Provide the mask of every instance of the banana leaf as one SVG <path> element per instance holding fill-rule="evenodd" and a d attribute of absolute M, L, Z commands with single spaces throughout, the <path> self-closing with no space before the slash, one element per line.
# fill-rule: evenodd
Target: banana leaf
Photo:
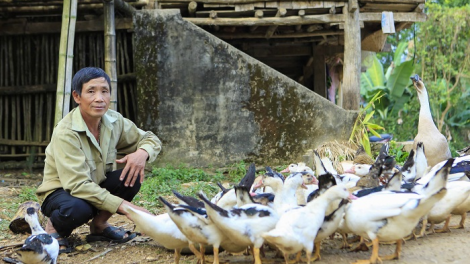
<path fill-rule="evenodd" d="M 409 60 L 411 61 L 406 61 L 397 66 L 391 75 L 387 82 L 387 87 L 389 88 L 392 98 L 396 100 L 402 96 L 404 91 L 406 87 L 408 87 L 411 83 L 410 77 L 413 71 L 413 61 Z"/>
<path fill-rule="evenodd" d="M 384 86 L 385 82 L 384 75 L 383 66 L 380 62 L 376 56 L 373 58 L 373 62 L 371 66 L 367 69 L 367 73 L 369 76 L 371 80 L 374 87 L 380 86 Z"/>

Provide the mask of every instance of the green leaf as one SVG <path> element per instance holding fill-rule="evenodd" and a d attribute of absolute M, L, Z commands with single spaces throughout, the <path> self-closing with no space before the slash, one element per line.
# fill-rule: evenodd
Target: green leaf
<path fill-rule="evenodd" d="M 369 127 L 369 132 L 370 132 L 374 135 L 380 138 L 382 138 L 380 134 L 378 133 L 373 129 Z"/>
<path fill-rule="evenodd" d="M 384 130 L 384 127 L 381 126 L 377 124 L 369 123 L 364 123 L 364 126 L 365 124 L 368 128 L 376 130 Z"/>
<path fill-rule="evenodd" d="M 410 83 L 411 82 L 410 77 L 413 72 L 413 61 L 409 60 L 411 61 L 406 61 L 396 67 L 394 71 L 387 82 L 387 86 L 389 89 L 393 98 L 398 98 L 402 96 L 405 89 Z"/>
<path fill-rule="evenodd" d="M 364 149 L 368 155 L 372 157 L 370 143 L 369 138 L 367 133 L 364 133 L 362 138 L 361 143 L 363 145 Z"/>
<path fill-rule="evenodd" d="M 375 111 L 370 111 L 372 112 L 368 113 L 362 122 L 365 123 L 367 123 L 373 115 Z"/>
<path fill-rule="evenodd" d="M 402 56 L 408 45 L 408 43 L 406 42 L 400 42 L 397 47 L 397 48 L 394 53 L 394 57 L 393 61 L 396 68 L 397 67 L 401 64 L 401 60 Z"/>
<path fill-rule="evenodd" d="M 376 56 L 373 58 L 373 62 L 371 67 L 367 69 L 367 72 L 373 84 L 373 86 L 385 86 L 384 77 L 383 65 L 380 62 Z"/>

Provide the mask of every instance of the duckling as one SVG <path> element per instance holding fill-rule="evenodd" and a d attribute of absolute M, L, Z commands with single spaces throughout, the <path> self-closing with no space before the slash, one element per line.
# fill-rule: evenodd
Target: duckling
<path fill-rule="evenodd" d="M 39 223 L 38 216 L 35 208 L 31 207 L 26 210 L 25 220 L 30 226 L 32 235 L 28 237 L 25 241 L 23 245 L 17 252 L 21 261 L 26 264 L 53 264 L 57 263 L 57 259 L 59 252 L 59 245 L 58 240 L 46 233 Z"/>
<path fill-rule="evenodd" d="M 423 142 L 426 148 L 426 153 L 425 153 L 427 160 L 429 166 L 433 166 L 452 157 L 446 137 L 440 133 L 433 120 L 429 103 L 428 94 L 425 86 L 420 77 L 417 74 L 409 79 L 412 79 L 413 84 L 416 89 L 420 105 L 418 132 L 414 139 L 413 149 L 416 150 L 417 142 Z"/>
<path fill-rule="evenodd" d="M 249 247 L 253 248 L 254 264 L 261 264 L 260 254 L 260 249 L 264 242 L 261 234 L 274 228 L 279 218 L 278 213 L 273 209 L 267 206 L 255 204 L 244 205 L 242 207 L 229 210 L 226 210 L 210 202 L 203 193 L 199 193 L 198 197 L 204 202 L 206 211 L 208 216 L 217 227 L 235 244 L 241 247 Z"/>
<path fill-rule="evenodd" d="M 360 146 L 356 152 L 353 161 L 353 163 L 358 164 L 367 164 L 371 165 L 375 162 L 373 158 L 368 155 L 363 146 Z"/>
<path fill-rule="evenodd" d="M 404 237 L 411 233 L 421 217 L 427 214 L 436 203 L 443 198 L 447 191 L 446 188 L 447 177 L 453 160 L 451 158 L 431 179 L 424 187 L 421 194 L 406 192 L 392 192 L 388 191 L 375 193 L 365 196 L 354 201 L 350 204 L 346 211 L 345 218 L 345 222 L 349 229 L 358 235 L 372 240 L 373 244 L 373 251 L 370 259 L 356 262 L 357 263 L 376 263 L 379 261 L 390 259 L 398 259 L 400 255 L 402 240 Z M 396 241 L 396 249 L 394 254 L 380 258 L 378 255 L 379 245 L 379 241 Z"/>
<path fill-rule="evenodd" d="M 174 222 L 173 222 L 168 213 L 157 215 L 150 214 L 133 208 L 129 206 L 125 206 L 124 209 L 130 216 L 130 217 L 139 230 L 147 235 L 167 249 L 174 249 L 174 260 L 176 264 L 178 264 L 180 259 L 182 248 L 189 248 L 189 242 L 185 235 L 180 231 Z"/>
<path fill-rule="evenodd" d="M 314 240 L 325 218 L 325 213 L 329 203 L 337 199 L 348 199 L 350 195 L 346 188 L 342 186 L 333 186 L 320 196 L 310 202 L 304 207 L 297 208 L 292 210 L 287 213 L 282 215 L 278 222 L 273 230 L 263 233 L 262 236 L 266 241 L 275 245 L 283 252 L 286 263 L 289 263 L 289 254 L 293 254 L 297 253 L 297 261 L 299 260 L 300 256 L 299 252 L 303 250 L 306 252 L 308 264 L 311 260 L 311 256 L 314 244 Z"/>

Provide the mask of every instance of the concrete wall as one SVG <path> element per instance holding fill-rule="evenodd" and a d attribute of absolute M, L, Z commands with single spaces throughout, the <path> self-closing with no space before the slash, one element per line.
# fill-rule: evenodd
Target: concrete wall
<path fill-rule="evenodd" d="M 307 149 L 312 149 L 327 141 L 345 139 L 349 137 L 357 113 L 343 110 L 322 97 L 224 42 L 191 23 L 182 20 L 178 10 L 146 10 L 137 12 L 134 17 L 135 33 L 134 45 L 138 95 L 138 106 L 137 125 L 141 127 L 155 132 L 163 142 L 163 150 L 156 163 L 161 164 L 189 164 L 193 166 L 222 166 L 243 160 L 262 165 L 284 164 L 300 161 Z"/>

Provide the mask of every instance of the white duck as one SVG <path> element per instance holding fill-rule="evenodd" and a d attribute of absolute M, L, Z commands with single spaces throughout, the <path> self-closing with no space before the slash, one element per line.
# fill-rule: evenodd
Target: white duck
<path fill-rule="evenodd" d="M 267 206 L 255 204 L 247 205 L 230 210 L 226 210 L 212 203 L 201 193 L 197 195 L 205 204 L 206 211 L 208 216 L 219 229 L 234 243 L 241 247 L 246 247 L 250 246 L 253 250 L 254 262 L 256 264 L 261 264 L 261 260 L 259 255 L 260 249 L 264 242 L 264 240 L 261 236 L 261 234 L 274 228 L 279 218 L 279 216 L 275 210 Z"/>
<path fill-rule="evenodd" d="M 59 245 L 58 240 L 46 233 L 39 223 L 38 216 L 35 208 L 31 207 L 26 210 L 25 220 L 30 226 L 32 235 L 25 240 L 24 244 L 17 252 L 21 261 L 26 264 L 53 264 L 57 263 L 57 259 L 59 252 Z"/>
<path fill-rule="evenodd" d="M 218 184 L 222 190 L 211 199 L 211 202 L 215 203 L 219 206 L 225 209 L 230 209 L 237 205 L 237 201 L 235 191 L 234 189 L 226 189 L 220 184 Z M 256 168 L 254 163 L 251 163 L 248 169 L 246 174 L 240 181 L 238 186 L 244 186 L 251 187 L 255 181 L 256 175 Z"/>
<path fill-rule="evenodd" d="M 299 260 L 301 251 L 304 250 L 307 256 L 307 263 L 311 262 L 311 256 L 314 244 L 314 240 L 321 226 L 324 221 L 326 209 L 331 202 L 337 199 L 346 199 L 350 197 L 350 194 L 344 186 L 334 186 L 329 189 L 323 194 L 309 203 L 304 207 L 294 209 L 282 215 L 274 229 L 263 234 L 262 237 L 266 239 L 266 241 L 275 245 L 283 252 L 286 263 L 289 263 L 289 254 L 293 254 L 297 253 L 297 261 Z"/>
<path fill-rule="evenodd" d="M 318 181 L 313 170 L 309 167 L 303 162 L 298 162 L 300 163 L 295 163 L 291 164 L 285 169 L 280 172 L 283 173 L 291 173 L 300 172 L 309 173 L 303 175 L 309 175 L 311 178 L 311 184 L 306 185 L 307 188 L 300 187 L 296 190 L 297 204 L 300 205 L 305 205 L 307 201 L 307 197 L 309 193 L 310 193 L 314 190 L 317 189 Z"/>
<path fill-rule="evenodd" d="M 150 214 L 133 208 L 129 206 L 125 206 L 124 210 L 130 215 L 130 217 L 139 230 L 150 237 L 165 248 L 174 250 L 174 260 L 176 264 L 178 264 L 180 259 L 182 249 L 189 247 L 189 242 L 185 235 L 180 231 L 174 222 L 173 222 L 168 213 L 157 215 Z"/>
<path fill-rule="evenodd" d="M 257 186 L 269 186 L 275 191 L 275 195 L 273 204 L 273 208 L 280 214 L 282 214 L 290 209 L 298 206 L 297 191 L 298 188 L 302 188 L 306 189 L 305 181 L 311 183 L 311 178 L 304 178 L 304 174 L 308 174 L 308 172 L 299 172 L 290 174 L 283 183 L 280 176 L 272 176 L 277 174 L 268 166 L 266 168 L 268 172 L 265 175 L 262 180 Z"/>
<path fill-rule="evenodd" d="M 189 248 L 197 257 L 200 263 L 205 263 L 205 256 L 204 254 L 206 245 L 212 245 L 214 258 L 213 263 L 218 264 L 219 262 L 219 249 L 221 245 L 225 249 L 230 252 L 238 252 L 243 251 L 246 247 L 239 247 L 231 242 L 218 228 L 211 220 L 207 218 L 206 210 L 203 207 L 201 208 L 188 205 L 180 205 L 176 206 L 170 203 L 160 196 L 159 200 L 163 203 L 166 210 L 170 217 L 174 222 L 182 233 L 185 235 L 189 242 Z M 194 246 L 197 242 L 200 246 L 199 252 Z"/>
<path fill-rule="evenodd" d="M 368 260 L 359 261 L 356 263 L 375 263 L 382 260 L 399 258 L 403 238 L 410 234 L 421 218 L 429 212 L 436 202 L 443 198 L 446 192 L 446 187 L 447 177 L 453 160 L 451 158 L 432 178 L 424 187 L 422 194 L 399 192 L 377 192 L 358 199 L 352 202 L 346 211 L 345 220 L 347 227 L 356 234 L 369 239 L 373 241 L 373 250 L 371 258 Z M 394 254 L 386 257 L 379 258 L 378 254 L 379 246 L 379 241 L 396 241 L 396 250 Z"/>
<path fill-rule="evenodd" d="M 462 204 L 470 195 L 470 182 L 454 181 L 452 182 L 447 182 L 447 192 L 443 198 L 435 204 L 427 215 L 426 219 L 428 223 L 431 223 L 430 231 L 433 233 L 450 232 L 449 225 L 452 211 L 456 210 L 458 206 Z M 434 228 L 435 224 L 438 224 L 445 221 L 444 225 L 441 229 L 435 230 Z"/>
<path fill-rule="evenodd" d="M 416 152 L 417 143 L 422 141 L 426 149 L 425 155 L 429 166 L 433 166 L 442 161 L 444 161 L 452 157 L 447 140 L 440 132 L 437 128 L 432 118 L 428 95 L 426 88 L 424 84 L 417 74 L 411 78 L 416 89 L 420 105 L 418 132 L 414 140 L 414 144 L 413 148 Z"/>

